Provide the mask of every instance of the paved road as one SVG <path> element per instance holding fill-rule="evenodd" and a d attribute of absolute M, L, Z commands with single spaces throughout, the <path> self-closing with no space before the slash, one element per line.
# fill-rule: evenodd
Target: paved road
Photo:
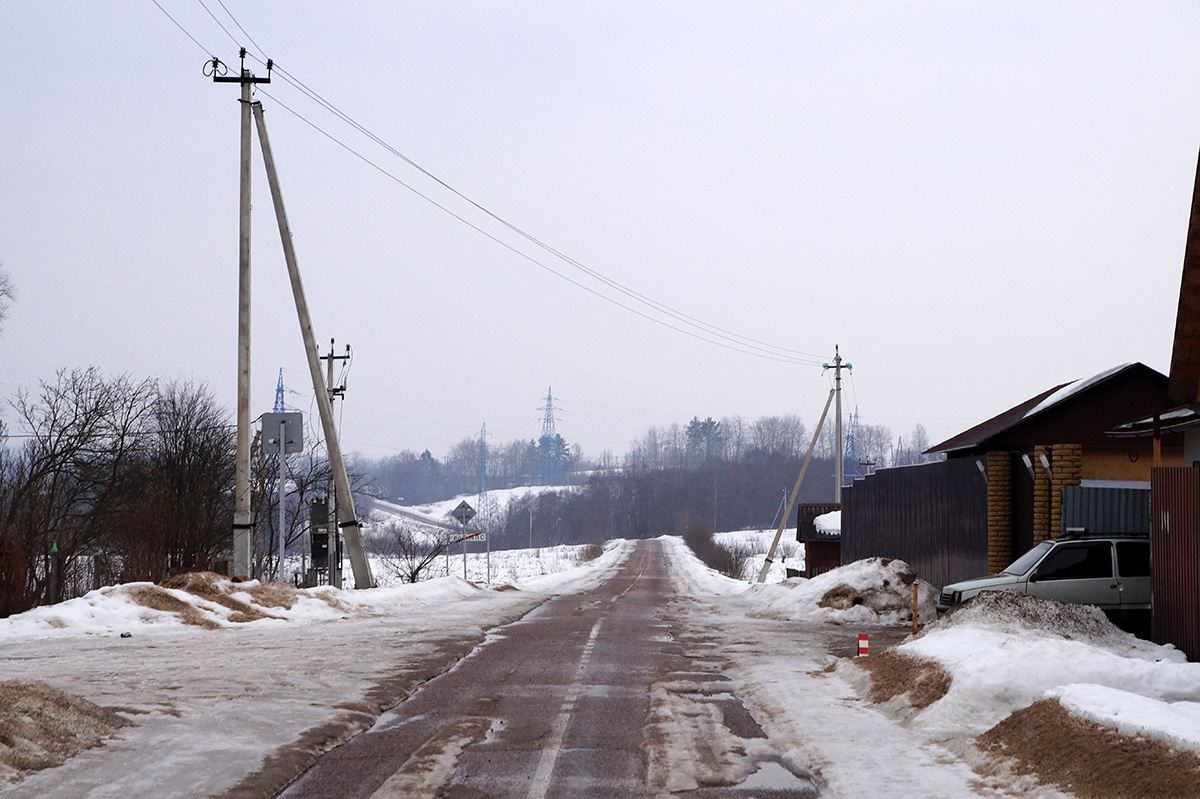
<path fill-rule="evenodd" d="M 368 799 L 431 797 L 519 797 L 523 799 L 673 795 L 696 797 L 812 797 L 819 794 L 815 783 L 802 769 L 779 762 L 750 762 L 767 750 L 764 733 L 719 673 L 720 657 L 707 656 L 677 635 L 677 607 L 660 542 L 643 542 L 611 579 L 595 590 L 553 599 L 520 621 L 497 629 L 474 653 L 378 720 L 374 728 L 329 753 L 282 795 L 291 799 L 333 796 Z M 742 777 L 759 768 L 746 786 L 729 786 L 731 772 Z"/>

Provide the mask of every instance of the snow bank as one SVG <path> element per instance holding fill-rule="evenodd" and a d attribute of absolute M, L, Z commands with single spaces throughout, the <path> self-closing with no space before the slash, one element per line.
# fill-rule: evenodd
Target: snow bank
<path fill-rule="evenodd" d="M 106 587 L 57 605 L 39 608 L 0 620 L 0 641 L 13 636 L 114 635 L 176 632 L 186 629 L 216 629 L 247 625 L 302 624 L 354 617 L 384 616 L 408 609 L 459 601 L 490 592 L 513 590 L 547 593 L 597 582 L 628 557 L 633 545 L 625 541 L 612 541 L 599 558 L 585 562 L 578 561 L 578 547 L 520 550 L 506 558 L 494 557 L 506 565 L 507 574 L 491 586 L 453 576 L 366 590 L 341 590 L 328 586 L 297 590 L 293 585 L 252 581 L 234 582 L 212 573 L 193 573 L 158 584 L 143 582 Z M 483 572 L 484 554 L 470 554 L 469 573 Z M 461 556 L 456 567 L 461 570 Z"/>
<path fill-rule="evenodd" d="M 839 624 L 899 624 L 912 621 L 914 571 L 903 561 L 884 558 L 871 558 L 846 565 L 809 579 L 792 578 L 781 583 L 753 585 L 751 593 L 762 605 L 753 615 L 757 617 L 791 620 L 823 621 Z M 925 583 L 918 583 L 918 619 L 932 619 L 935 615 L 936 590 Z"/>
<path fill-rule="evenodd" d="M 1046 697 L 1057 697 L 1072 712 L 1102 724 L 1200 750 L 1200 664 L 1187 663 L 1184 655 L 1172 647 L 1155 645 L 1118 630 L 1096 608 L 1061 604 L 1009 592 L 985 592 L 897 649 L 901 652 L 936 659 L 953 679 L 946 696 L 914 717 L 912 723 L 936 734 L 980 734 L 1014 712 Z"/>
<path fill-rule="evenodd" d="M 723 576 L 704 565 L 678 536 L 665 536 L 660 539 L 667 546 L 673 579 L 681 591 L 695 595 L 724 596 L 740 594 L 756 607 L 751 616 L 770 619 L 828 622 L 838 624 L 898 624 L 911 621 L 914 571 L 901 560 L 873 558 L 843 566 L 811 579 L 796 577 L 776 582 L 752 583 Z M 931 620 L 936 616 L 935 603 L 937 596 L 934 588 L 922 582 L 919 586 L 919 619 Z"/>

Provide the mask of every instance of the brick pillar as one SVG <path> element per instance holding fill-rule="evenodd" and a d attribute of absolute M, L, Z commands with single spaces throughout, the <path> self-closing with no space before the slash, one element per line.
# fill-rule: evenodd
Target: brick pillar
<path fill-rule="evenodd" d="M 1051 535 L 1056 538 L 1062 534 L 1062 499 L 1064 487 L 1080 485 L 1082 474 L 1082 444 L 1055 444 L 1052 449 L 1051 460 L 1053 476 L 1050 513 Z"/>
<path fill-rule="evenodd" d="M 998 573 L 1013 560 L 1012 488 L 1011 455 L 1006 452 L 988 452 L 987 457 L 987 524 L 988 546 L 988 571 L 992 574 Z"/>
<path fill-rule="evenodd" d="M 1035 543 L 1051 537 L 1051 488 L 1050 481 L 1040 459 L 1040 455 L 1045 454 L 1049 456 L 1050 449 L 1045 446 L 1036 446 L 1031 454 L 1034 476 L 1033 521 L 1033 539 Z"/>

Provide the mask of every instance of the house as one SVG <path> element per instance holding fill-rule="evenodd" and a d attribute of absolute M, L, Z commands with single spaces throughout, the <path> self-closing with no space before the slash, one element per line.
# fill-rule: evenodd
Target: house
<path fill-rule="evenodd" d="M 1168 407 L 1168 377 L 1142 364 L 1131 362 L 1084 379 L 1055 386 L 927 450 L 946 455 L 943 462 L 880 470 L 843 490 L 842 562 L 873 556 L 899 557 L 911 564 L 926 581 L 938 586 L 999 571 L 1039 540 L 1060 535 L 1068 526 L 1113 527 L 1112 532 L 1133 532 L 1133 525 L 1148 526 L 1148 486 L 1153 466 L 1183 464 L 1182 436 L 1169 433 L 1158 440 L 1113 438 L 1106 433 L 1130 418 L 1160 413 Z"/>

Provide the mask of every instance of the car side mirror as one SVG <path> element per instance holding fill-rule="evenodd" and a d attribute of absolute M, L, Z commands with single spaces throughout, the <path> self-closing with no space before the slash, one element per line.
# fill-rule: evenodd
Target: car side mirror
<path fill-rule="evenodd" d="M 1028 582 L 1033 583 L 1038 582 L 1038 573 L 1036 569 L 1030 573 L 1028 578 Z"/>

